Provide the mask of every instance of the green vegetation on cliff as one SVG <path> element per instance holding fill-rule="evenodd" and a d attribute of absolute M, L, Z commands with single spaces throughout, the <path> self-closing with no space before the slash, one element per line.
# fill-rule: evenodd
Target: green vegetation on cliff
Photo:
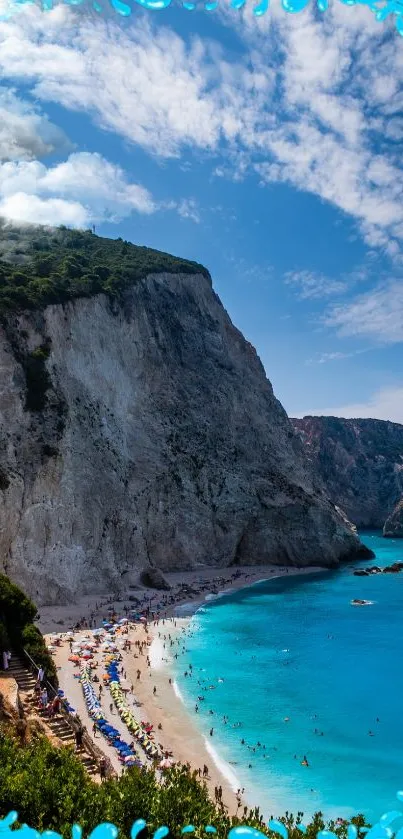
<path fill-rule="evenodd" d="M 53 685 L 57 685 L 56 669 L 52 658 L 48 652 L 42 635 L 34 623 L 37 612 L 37 608 L 27 596 L 13 583 L 4 575 L 0 574 L 0 651 L 10 647 L 18 653 L 25 650 L 38 666 L 43 666 L 46 676 Z"/>
<path fill-rule="evenodd" d="M 16 227 L 7 225 L 0 220 L 0 316 L 6 316 L 9 312 L 42 308 L 49 304 L 63 303 L 77 297 L 87 297 L 99 293 L 115 296 L 148 274 L 165 272 L 209 275 L 204 267 L 196 263 L 145 247 L 134 245 L 126 241 L 101 238 L 89 231 L 71 230 L 63 227 L 54 229 L 32 226 Z"/>

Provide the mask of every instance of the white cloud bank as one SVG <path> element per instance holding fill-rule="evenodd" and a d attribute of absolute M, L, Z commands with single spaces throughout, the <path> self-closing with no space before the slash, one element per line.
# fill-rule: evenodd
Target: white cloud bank
<path fill-rule="evenodd" d="M 324 318 L 324 324 L 335 329 L 340 337 L 349 337 L 370 338 L 374 343 L 389 344 L 395 344 L 403 342 L 403 278 L 392 280 L 356 297 L 343 305 L 334 307 Z"/>
<path fill-rule="evenodd" d="M 128 182 L 125 174 L 120 167 L 112 164 L 98 154 L 84 152 L 72 153 L 66 161 L 49 167 L 38 161 L 10 161 L 0 165 L 0 214 L 17 222 L 33 222 L 52 225 L 64 224 L 79 227 L 87 225 L 91 222 L 105 220 L 116 222 L 129 215 L 134 211 L 145 214 L 153 213 L 157 207 L 150 194 L 144 187 Z"/>
<path fill-rule="evenodd" d="M 70 150 L 71 145 L 63 132 L 55 126 L 31 103 L 22 100 L 11 90 L 0 86 L 0 160 L 9 160 L 41 158 L 57 150 Z"/>
<path fill-rule="evenodd" d="M 28 84 L 36 97 L 91 115 L 99 125 L 161 157 L 170 158 L 192 150 L 221 158 L 214 171 L 241 178 L 249 172 L 258 172 L 262 182 L 284 181 L 328 201 L 355 219 L 370 246 L 387 248 L 392 256 L 397 254 L 403 240 L 403 172 L 399 146 L 402 134 L 403 78 L 403 49 L 398 33 L 385 37 L 386 24 L 376 23 L 368 9 L 335 2 L 318 22 L 310 9 L 299 15 L 286 14 L 277 2 L 259 21 L 248 11 L 242 16 L 230 9 L 224 18 L 245 40 L 245 58 L 230 61 L 218 44 L 195 37 L 189 45 L 168 28 L 157 28 L 151 16 L 139 14 L 122 29 L 118 21 L 92 20 L 61 6 L 46 14 L 27 8 L 13 20 L 0 24 L 0 71 L 3 77 Z"/>
<path fill-rule="evenodd" d="M 386 420 L 403 424 L 403 386 L 401 387 L 389 387 L 378 390 L 373 394 L 367 402 L 349 403 L 336 408 L 320 409 L 314 409 L 300 413 L 291 413 L 292 416 L 299 417 L 303 417 L 309 415 L 318 416 L 332 416 L 346 418 L 366 418 Z"/>

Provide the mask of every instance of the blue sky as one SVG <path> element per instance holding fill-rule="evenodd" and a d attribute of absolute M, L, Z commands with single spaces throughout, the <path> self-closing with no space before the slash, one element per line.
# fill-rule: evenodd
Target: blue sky
<path fill-rule="evenodd" d="M 289 414 L 328 413 L 349 416 L 372 416 L 403 422 L 403 164 L 403 40 L 390 25 L 377 23 L 367 8 L 346 6 L 337 0 L 322 17 L 312 5 L 299 15 L 286 14 L 276 0 L 267 14 L 258 20 L 247 3 L 243 11 L 232 10 L 222 2 L 217 12 L 187 11 L 177 5 L 160 12 L 143 10 L 133 2 L 133 13 L 125 18 L 107 9 L 98 17 L 84 5 L 73 8 L 61 5 L 46 13 L 27 7 L 0 24 L 0 212 L 11 220 L 88 226 L 95 224 L 97 233 L 155 247 L 202 262 L 212 273 L 214 286 L 234 322 L 257 349 L 276 393 Z"/>

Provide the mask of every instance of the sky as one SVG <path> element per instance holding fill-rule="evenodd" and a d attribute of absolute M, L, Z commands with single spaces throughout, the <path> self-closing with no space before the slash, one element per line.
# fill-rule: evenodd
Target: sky
<path fill-rule="evenodd" d="M 261 18 L 253 14 L 254 0 L 247 0 L 242 9 L 230 8 L 229 0 L 221 0 L 217 9 L 207 12 L 202 3 L 191 12 L 175 0 L 166 9 L 150 10 L 131 0 L 124 17 L 106 0 L 97 13 L 87 0 L 80 5 L 57 5 L 46 11 L 35 5 L 21 5 L 12 11 L 0 0 L 0 214 L 13 221 L 96 228 L 96 234 L 122 238 L 202 262 L 211 272 L 214 287 L 233 321 L 257 350 L 278 398 L 292 417 L 313 414 L 370 417 L 403 422 L 403 43 L 391 16 L 381 24 L 368 7 L 330 0 L 329 9 L 321 13 L 312 1 L 298 14 L 287 13 L 276 0 Z"/>

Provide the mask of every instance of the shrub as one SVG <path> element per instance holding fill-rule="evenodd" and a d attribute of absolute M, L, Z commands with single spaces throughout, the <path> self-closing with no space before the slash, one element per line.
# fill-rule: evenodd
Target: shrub
<path fill-rule="evenodd" d="M 55 664 L 47 649 L 43 638 L 39 630 L 33 622 L 37 614 L 36 606 L 21 590 L 4 575 L 0 574 L 0 627 L 3 627 L 3 637 L 0 631 L 0 646 L 3 650 L 9 646 L 13 647 L 18 654 L 25 649 L 37 665 L 44 667 L 48 680 L 57 687 L 57 678 Z"/>

